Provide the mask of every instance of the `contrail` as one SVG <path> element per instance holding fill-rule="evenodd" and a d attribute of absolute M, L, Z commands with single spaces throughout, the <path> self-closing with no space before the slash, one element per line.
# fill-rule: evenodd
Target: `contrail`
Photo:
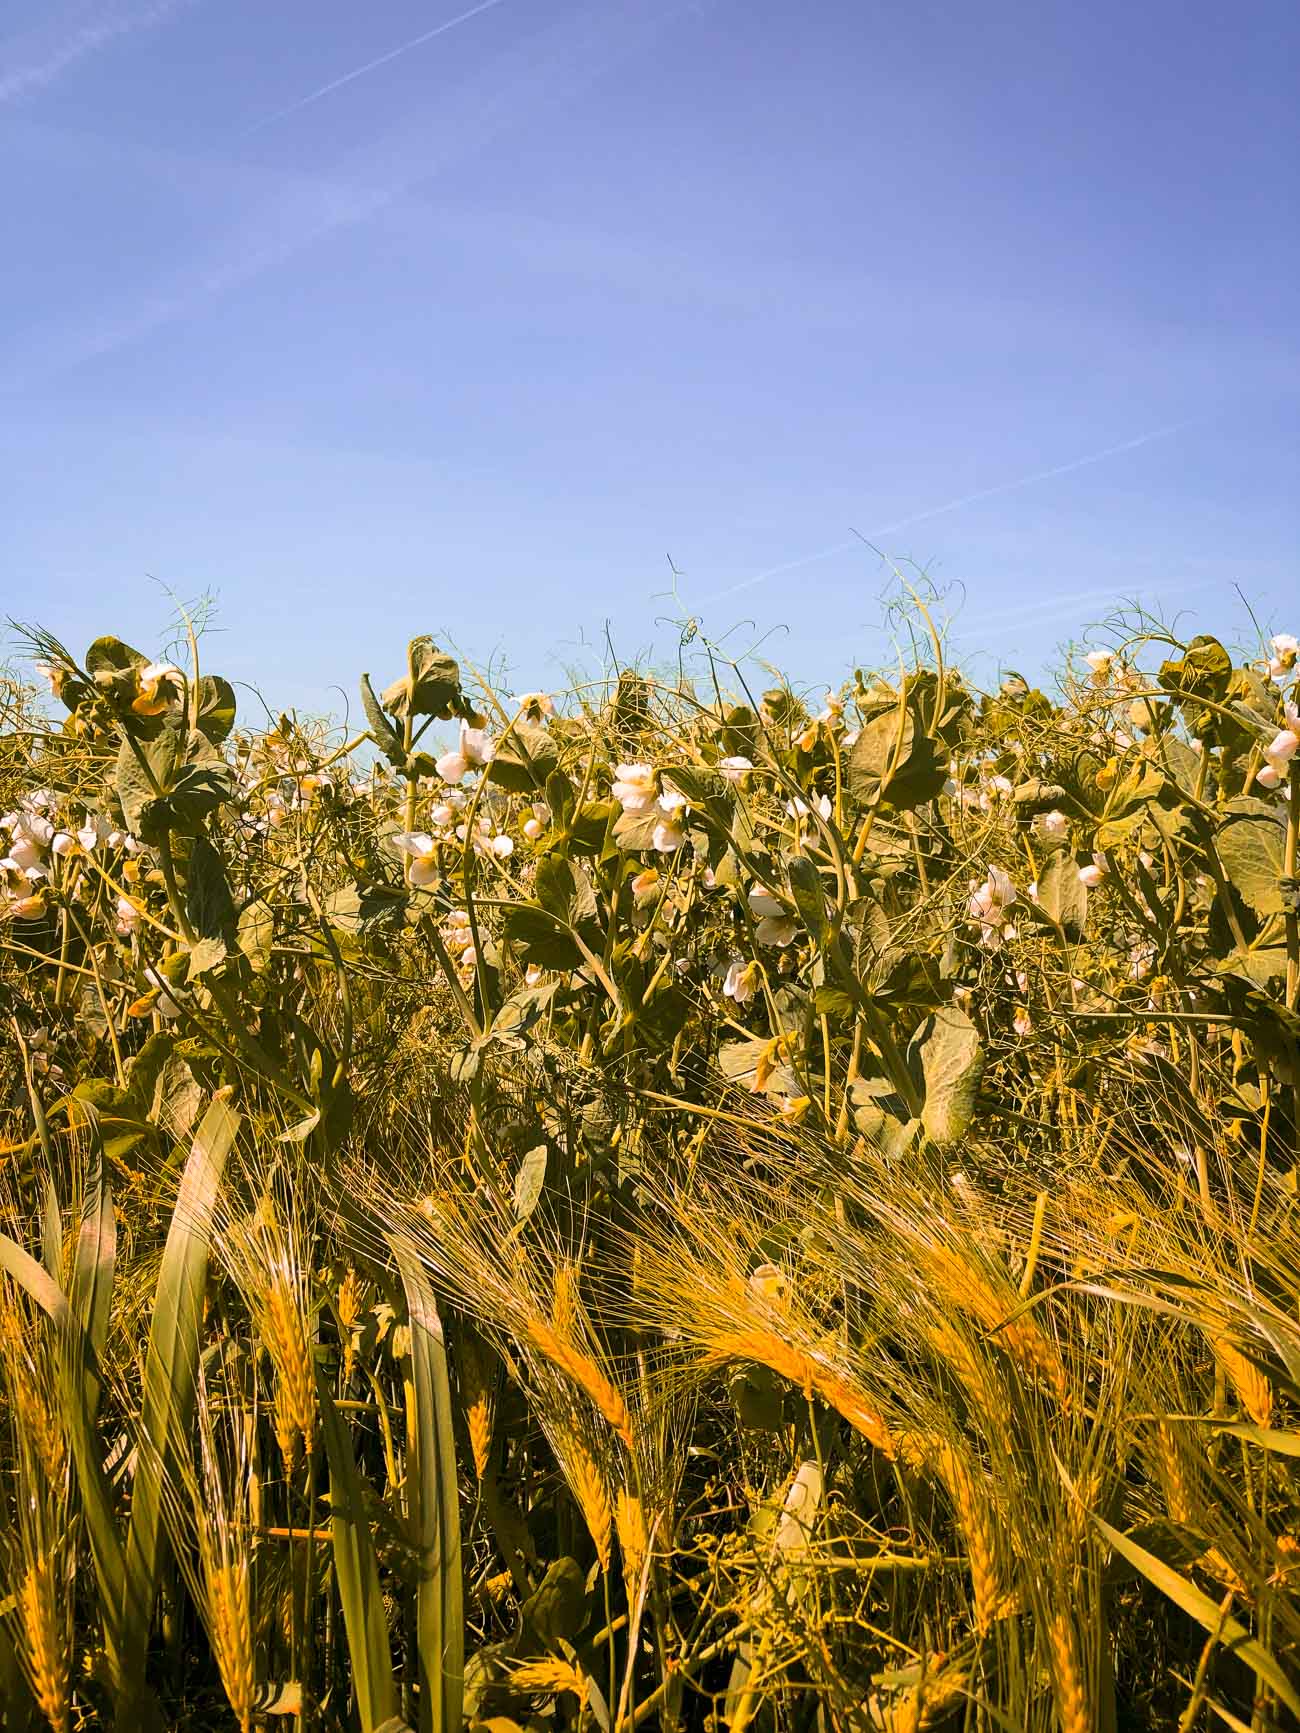
<path fill-rule="evenodd" d="M 855 537 L 819 551 L 778 565 L 702 598 L 704 602 L 716 601 L 747 590 L 773 578 L 835 556 L 878 538 L 984 500 L 1067 474 L 1173 435 L 1194 424 L 1196 417 L 1147 432 L 1129 440 L 1008 482 L 982 489 L 902 518 L 875 531 L 868 537 Z"/>
<path fill-rule="evenodd" d="M 135 12 L 112 11 L 99 21 L 82 27 L 44 56 L 20 65 L 0 69 L 0 105 L 46 88 L 77 63 L 115 40 L 137 30 L 160 22 L 189 0 L 159 0 L 156 4 Z"/>
<path fill-rule="evenodd" d="M 469 9 L 333 80 L 290 104 L 262 118 L 245 128 L 241 136 L 248 136 L 301 111 L 332 93 L 501 4 L 505 0 L 482 0 Z"/>

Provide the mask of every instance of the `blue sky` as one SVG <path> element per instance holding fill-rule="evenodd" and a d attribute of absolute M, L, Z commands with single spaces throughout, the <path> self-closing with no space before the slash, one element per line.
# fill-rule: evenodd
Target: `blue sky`
<path fill-rule="evenodd" d="M 429 629 L 530 687 L 599 661 L 605 621 L 623 655 L 672 641 L 656 621 L 676 608 L 737 645 L 780 627 L 765 651 L 811 681 L 891 653 L 878 599 L 889 574 L 854 531 L 951 588 L 955 644 L 986 677 L 1001 663 L 1033 669 L 1116 600 L 1135 597 L 1196 627 L 1247 628 L 1237 585 L 1269 626 L 1300 628 L 1296 160 L 1300 12 L 1290 0 L 1060 3 L 1056 0 L 493 0 L 485 5 L 309 0 L 9 0 L 0 27 L 0 169 L 8 241 L 0 285 L 0 551 L 5 613 L 39 620 L 77 645 L 108 629 L 152 647 L 179 597 L 216 593 L 221 631 L 210 657 L 281 704 L 336 706 L 362 668 L 390 678 L 409 635 Z"/>

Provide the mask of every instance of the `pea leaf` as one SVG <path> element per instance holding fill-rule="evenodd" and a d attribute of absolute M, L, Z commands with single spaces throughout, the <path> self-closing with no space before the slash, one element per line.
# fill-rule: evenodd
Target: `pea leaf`
<path fill-rule="evenodd" d="M 542 726 L 526 721 L 517 721 L 498 745 L 488 770 L 488 779 L 511 792 L 522 794 L 545 791 L 548 779 L 558 767 L 558 752 L 549 732 Z"/>
<path fill-rule="evenodd" d="M 971 1124 L 984 1062 L 983 1048 L 978 1029 L 968 1016 L 955 1006 L 940 1007 L 927 1021 L 915 1045 L 926 1089 L 921 1126 L 934 1143 L 946 1144 L 961 1139 Z"/>

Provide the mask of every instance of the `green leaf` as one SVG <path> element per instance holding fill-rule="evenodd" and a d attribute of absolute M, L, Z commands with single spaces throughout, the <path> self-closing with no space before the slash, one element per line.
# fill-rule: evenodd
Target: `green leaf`
<path fill-rule="evenodd" d="M 329 1472 L 329 1491 L 333 1568 L 347 1639 L 351 1676 L 362 1733 L 376 1733 L 398 1713 L 398 1700 L 385 1607 L 381 1592 L 375 1548 L 366 1512 L 366 1504 L 348 1430 L 335 1407 L 325 1369 L 318 1363 L 315 1369 L 318 1402 Z"/>
<path fill-rule="evenodd" d="M 568 850 L 572 855 L 600 855 L 605 847 L 611 823 L 621 811 L 620 803 L 611 800 L 584 803 L 571 818 L 564 834 Z"/>
<path fill-rule="evenodd" d="M 154 739 L 148 742 L 132 739 L 123 740 L 119 750 L 115 772 L 115 789 L 129 830 L 140 837 L 146 811 L 166 793 L 174 773 L 181 744 L 178 728 L 164 727 Z"/>
<path fill-rule="evenodd" d="M 1077 862 L 1070 851 L 1062 849 L 1052 853 L 1039 872 L 1036 906 L 1059 930 L 1065 939 L 1075 941 L 1081 939 L 1085 930 L 1087 914 L 1087 889 L 1080 880 Z"/>
<path fill-rule="evenodd" d="M 927 1022 L 916 1044 L 926 1091 L 921 1123 L 927 1137 L 939 1144 L 952 1143 L 964 1135 L 972 1121 L 984 1060 L 983 1047 L 977 1027 L 964 1012 L 952 1005 L 938 1009 Z"/>
<path fill-rule="evenodd" d="M 1260 919 L 1283 912 L 1284 903 L 1279 883 L 1284 868 L 1285 824 L 1270 813 L 1260 817 L 1248 810 L 1227 817 L 1215 837 L 1217 851 L 1230 884 Z"/>
<path fill-rule="evenodd" d="M 408 673 L 385 690 L 382 696 L 383 708 L 400 717 L 423 716 L 446 719 L 463 711 L 460 670 L 454 658 L 439 649 L 428 635 L 422 635 L 412 640 L 408 648 Z"/>
<path fill-rule="evenodd" d="M 558 753 L 554 742 L 546 728 L 525 720 L 517 720 L 497 746 L 487 772 L 488 780 L 512 792 L 520 794 L 544 793 L 549 778 L 558 767 Z"/>
<path fill-rule="evenodd" d="M 521 1625 L 526 1641 L 530 1641 L 533 1649 L 556 1650 L 560 1641 L 575 1641 L 588 1614 L 584 1574 L 571 1557 L 564 1557 L 552 1562 L 542 1582 L 521 1608 Z"/>
<path fill-rule="evenodd" d="M 360 683 L 362 701 L 372 738 L 389 763 L 396 769 L 403 769 L 406 756 L 402 738 L 393 726 L 375 694 L 368 674 L 363 674 Z"/>
<path fill-rule="evenodd" d="M 935 797 L 941 791 L 947 776 L 947 758 L 922 722 L 911 700 L 901 707 L 895 702 L 864 722 L 846 765 L 846 780 L 853 798 L 864 806 L 887 800 L 898 811 L 909 810 Z"/>
<path fill-rule="evenodd" d="M 199 709 L 196 728 L 215 747 L 228 738 L 236 718 L 236 700 L 234 690 L 229 682 L 218 676 L 202 676 L 199 685 Z"/>
<path fill-rule="evenodd" d="M 140 834 L 142 840 L 159 840 L 163 829 L 175 830 L 184 835 L 196 835 L 205 818 L 232 797 L 233 785 L 230 771 L 225 765 L 193 763 L 184 766 L 176 775 L 166 802 L 166 813 L 152 818 L 147 816 Z"/>
<path fill-rule="evenodd" d="M 568 970 L 578 967 L 583 960 L 581 952 L 566 926 L 544 910 L 534 905 L 524 904 L 509 909 L 503 924 L 504 935 L 516 949 L 526 964 L 535 964 L 544 969 Z"/>
<path fill-rule="evenodd" d="M 117 676 L 148 665 L 149 658 L 112 635 L 97 638 L 86 652 L 85 667 L 98 684 L 110 682 Z"/>
<path fill-rule="evenodd" d="M 149 1110 L 149 1117 L 167 1137 L 178 1143 L 189 1135 L 202 1103 L 203 1091 L 186 1060 L 174 1052 L 166 1058 L 157 1077 Z"/>
<path fill-rule="evenodd" d="M 663 820 L 664 815 L 655 804 L 644 810 L 627 810 L 620 812 L 614 823 L 612 833 L 613 839 L 621 850 L 640 850 L 653 848 L 655 830 Z"/>
<path fill-rule="evenodd" d="M 255 975 L 264 972 L 270 961 L 274 937 L 275 919 L 273 909 L 265 902 L 258 898 L 245 907 L 238 916 L 236 940 L 239 951 L 244 955 Z"/>
<path fill-rule="evenodd" d="M 420 1733 L 460 1733 L 463 1715 L 464 1677 L 464 1628 L 460 1522 L 454 1430 L 444 1334 L 431 1285 L 412 1249 L 390 1238 L 406 1296 L 411 1343 L 413 1414 L 408 1414 L 407 1510 L 418 1575 L 416 1615 Z"/>
<path fill-rule="evenodd" d="M 514 1184 L 514 1206 L 517 1219 L 522 1222 L 528 1220 L 539 1202 L 545 1184 L 548 1160 L 548 1146 L 543 1143 L 531 1149 L 524 1155 L 516 1172 Z"/>
<path fill-rule="evenodd" d="M 801 920 L 819 945 L 824 941 L 829 927 L 824 892 L 820 877 L 812 862 L 802 855 L 790 859 L 787 864 L 787 873 L 791 891 Z"/>
<path fill-rule="evenodd" d="M 1142 1545 L 1110 1526 L 1097 1513 L 1090 1513 L 1092 1522 L 1109 1545 L 1139 1571 L 1141 1575 L 1209 1633 L 1216 1634 L 1221 1646 L 1235 1655 L 1265 1681 L 1293 1715 L 1300 1715 L 1300 1696 L 1275 1657 L 1255 1639 L 1237 1619 L 1224 1615 L 1219 1605 L 1186 1578 Z"/>
<path fill-rule="evenodd" d="M 215 1097 L 196 1134 L 181 1180 L 154 1292 L 140 1406 L 138 1452 L 126 1549 L 121 1627 L 123 1692 L 128 1707 L 142 1691 L 149 1632 L 167 1548 L 161 1519 L 164 1479 L 185 1443 L 194 1408 L 200 1336 L 213 1215 L 224 1170 L 240 1121 L 224 1094 Z"/>
<path fill-rule="evenodd" d="M 535 889 L 539 906 L 559 921 L 573 927 L 593 919 L 597 913 L 597 903 L 594 891 L 584 870 L 574 866 L 560 854 L 550 853 L 539 860 L 536 870 Z"/>
<path fill-rule="evenodd" d="M 1214 1427 L 1215 1432 L 1227 1434 L 1246 1440 L 1270 1452 L 1291 1457 L 1300 1457 L 1300 1432 L 1262 1427 L 1250 1422 L 1229 1422 L 1218 1424 Z"/>
<path fill-rule="evenodd" d="M 187 915 L 195 934 L 200 938 L 233 943 L 236 924 L 235 906 L 221 856 L 205 835 L 198 834 L 191 845 L 187 871 L 186 896 Z"/>

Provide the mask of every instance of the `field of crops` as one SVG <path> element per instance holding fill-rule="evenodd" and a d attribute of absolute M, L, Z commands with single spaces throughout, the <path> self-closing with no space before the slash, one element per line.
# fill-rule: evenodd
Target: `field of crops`
<path fill-rule="evenodd" d="M 0 1725 L 8 1729 L 178 1728 L 723 1730 L 750 1733 L 1292 1728 L 1300 1724 L 1299 796 L 1296 640 L 1231 652 L 1215 639 L 1112 632 L 1041 691 L 1014 674 L 985 694 L 960 676 L 918 605 L 897 666 L 812 699 L 692 641 L 669 677 L 624 669 L 570 693 L 507 695 L 422 637 L 361 686 L 363 718 L 350 733 L 292 715 L 250 725 L 192 633 L 156 661 L 109 636 L 75 652 L 33 629 L 0 700 Z"/>

